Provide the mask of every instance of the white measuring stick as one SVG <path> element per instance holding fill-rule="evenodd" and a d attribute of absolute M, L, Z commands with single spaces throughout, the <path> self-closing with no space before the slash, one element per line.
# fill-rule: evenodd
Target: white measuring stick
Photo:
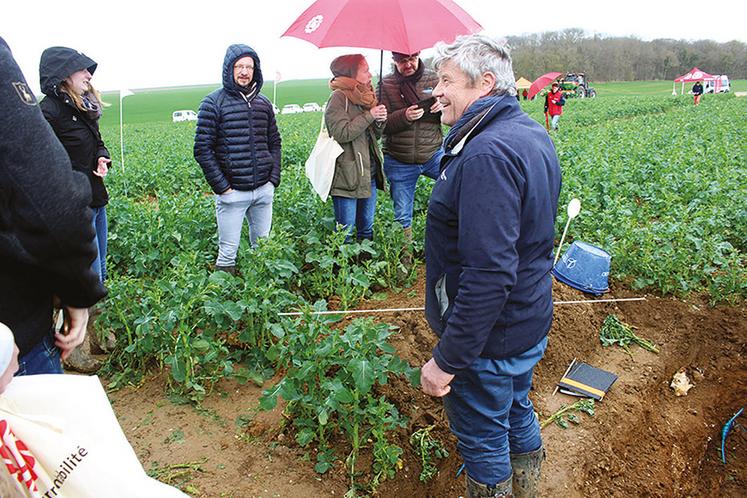
<path fill-rule="evenodd" d="M 325 315 L 348 314 L 390 313 L 397 312 L 425 311 L 425 307 L 417 307 L 415 308 L 403 308 L 381 309 L 356 310 L 322 311 L 310 312 L 309 315 Z M 617 298 L 594 300 L 562 301 L 555 301 L 553 305 L 583 304 L 604 303 L 616 302 L 637 301 L 646 300 L 645 296 L 635 298 Z M 301 316 L 305 314 L 304 312 L 284 312 L 277 315 L 280 316 Z"/>
<path fill-rule="evenodd" d="M 567 207 L 567 211 L 568 219 L 566 224 L 561 238 L 560 243 L 557 249 L 555 258 L 553 264 L 554 267 L 560 256 L 562 247 L 571 221 L 573 219 L 579 214 L 581 206 L 580 200 L 574 197 L 569 203 Z"/>

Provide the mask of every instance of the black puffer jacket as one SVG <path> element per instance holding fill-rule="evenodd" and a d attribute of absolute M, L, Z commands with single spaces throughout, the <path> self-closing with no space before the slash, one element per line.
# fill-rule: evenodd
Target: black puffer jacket
<path fill-rule="evenodd" d="M 59 83 L 76 71 L 87 69 L 93 74 L 97 66 L 95 62 L 83 54 L 72 49 L 64 47 L 50 47 L 43 52 L 40 63 L 40 86 L 46 96 L 40 103 L 41 110 L 70 157 L 73 169 L 84 173 L 90 182 L 92 196 L 91 207 L 101 207 L 107 204 L 109 197 L 103 179 L 93 174 L 97 167 L 99 157 L 111 157 L 102 140 L 97 120 L 90 119 L 75 106 L 71 98 L 65 93 L 59 91 Z"/>
<path fill-rule="evenodd" d="M 52 319 L 52 295 L 58 295 L 66 305 L 83 308 L 93 305 L 106 294 L 97 274 L 90 268 L 97 254 L 90 210 L 90 189 L 83 176 L 72 170 L 67 154 L 42 116 L 36 101 L 4 41 L 0 38 L 0 125 L 0 321 L 11 327 L 21 354 L 26 354 L 50 332 Z"/>
<path fill-rule="evenodd" d="M 263 82 L 259 59 L 255 51 L 246 45 L 231 45 L 226 52 L 223 67 L 223 87 L 206 96 L 200 106 L 195 138 L 194 153 L 195 158 L 202 168 L 208 182 L 215 193 L 220 194 L 230 188 L 243 191 L 251 191 L 271 181 L 276 188 L 280 183 L 281 141 L 271 103 L 260 92 Z M 252 56 L 254 63 L 253 83 L 257 84 L 253 97 L 246 99 L 233 78 L 233 64 L 244 56 Z"/>

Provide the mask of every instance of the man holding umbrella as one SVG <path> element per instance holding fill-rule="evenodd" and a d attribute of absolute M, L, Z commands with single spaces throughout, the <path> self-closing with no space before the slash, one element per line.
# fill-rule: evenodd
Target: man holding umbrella
<path fill-rule="evenodd" d="M 444 142 L 445 156 L 429 202 L 426 232 L 426 320 L 440 338 L 432 357 L 421 369 L 421 382 L 424 393 L 443 398 L 446 412 L 467 471 L 467 497 L 535 497 L 544 453 L 538 421 L 528 396 L 534 367 L 544 354 L 552 318 L 551 270 L 555 220 L 561 180 L 559 164 L 554 147 L 545 130 L 522 111 L 517 100 L 511 60 L 507 47 L 484 35 L 460 36 L 452 45 L 437 45 L 435 61 L 439 82 L 433 93 L 442 105 L 442 123 L 452 126 Z"/>
<path fill-rule="evenodd" d="M 388 117 L 384 133 L 384 170 L 390 185 L 394 208 L 395 218 L 401 225 L 404 232 L 405 248 L 403 263 L 407 266 L 411 265 L 412 222 L 415 191 L 419 176 L 423 175 L 435 180 L 438 176 L 440 161 L 443 154 L 441 146 L 443 138 L 440 119 L 440 104 L 430 96 L 437 83 L 436 72 L 426 68 L 419 57 L 419 52 L 408 54 L 393 52 L 394 72 L 383 79 L 380 88 L 381 101 L 388 109 Z"/>

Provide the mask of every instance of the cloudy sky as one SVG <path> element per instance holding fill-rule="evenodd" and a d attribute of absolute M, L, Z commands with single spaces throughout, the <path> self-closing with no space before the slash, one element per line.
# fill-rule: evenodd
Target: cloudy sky
<path fill-rule="evenodd" d="M 304 41 L 279 36 L 313 0 L 177 1 L 140 0 L 69 2 L 43 0 L 31 3 L 10 0 L 4 3 L 0 20 L 0 35 L 8 43 L 32 88 L 38 92 L 38 63 L 41 52 L 49 46 L 59 45 L 72 47 L 84 52 L 100 64 L 93 81 L 100 90 L 207 84 L 219 82 L 223 56 L 228 45 L 237 42 L 249 44 L 260 54 L 266 79 L 271 79 L 278 70 L 284 79 L 327 77 L 330 59 L 350 49 L 319 49 Z M 611 2 L 607 0 L 547 1 L 543 0 L 508 2 L 493 0 L 457 0 L 484 28 L 484 33 L 498 37 L 582 27 L 587 33 L 637 37 L 646 40 L 661 38 L 747 42 L 747 0 L 716 2 L 685 0 L 680 1 L 632 0 Z M 372 66 L 378 66 L 378 51 L 356 50 L 365 54 Z M 589 6 L 585 9 L 578 7 L 583 3 Z"/>

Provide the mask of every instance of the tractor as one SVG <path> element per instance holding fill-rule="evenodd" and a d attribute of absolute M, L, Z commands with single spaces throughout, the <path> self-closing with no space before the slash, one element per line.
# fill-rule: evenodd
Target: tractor
<path fill-rule="evenodd" d="M 590 87 L 588 82 L 584 73 L 567 73 L 564 79 L 560 79 L 560 87 L 567 99 L 575 97 L 582 98 L 588 97 L 592 98 L 596 96 L 596 92 L 594 88 Z"/>

